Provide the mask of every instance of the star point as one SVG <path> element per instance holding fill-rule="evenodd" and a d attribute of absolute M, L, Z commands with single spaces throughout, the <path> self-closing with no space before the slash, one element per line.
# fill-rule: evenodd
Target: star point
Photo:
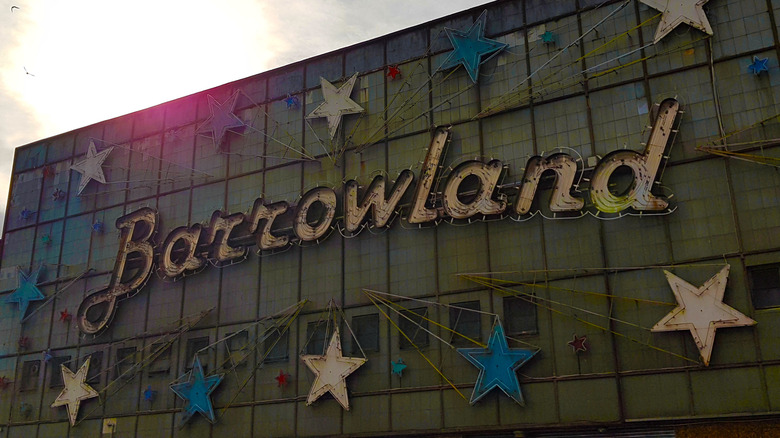
<path fill-rule="evenodd" d="M 525 349 L 509 348 L 502 325 L 498 323 L 494 327 L 488 343 L 487 348 L 461 348 L 456 351 L 480 370 L 469 404 L 474 404 L 494 388 L 498 387 L 508 396 L 519 404 L 524 406 L 524 399 L 521 392 L 516 371 L 538 352 Z"/>
<path fill-rule="evenodd" d="M 656 44 L 679 25 L 685 23 L 709 35 L 713 35 L 713 31 L 702 6 L 710 0 L 639 0 L 648 6 L 661 12 L 662 16 L 654 38 Z"/>
<path fill-rule="evenodd" d="M 21 268 L 17 268 L 17 280 L 18 284 L 16 290 L 6 297 L 4 303 L 19 303 L 20 319 L 24 320 L 30 301 L 39 301 L 45 299 L 45 295 L 40 290 L 37 286 L 39 281 L 39 277 L 44 268 L 44 265 L 40 265 L 37 270 L 31 272 L 29 275 L 24 273 Z"/>
<path fill-rule="evenodd" d="M 487 15 L 487 11 L 484 11 L 473 24 L 469 30 L 465 32 L 447 28 L 446 31 L 454 49 L 441 65 L 440 69 L 447 69 L 461 65 L 465 68 L 473 83 L 477 83 L 479 72 L 479 67 L 509 45 L 490 39 L 484 37 Z"/>
<path fill-rule="evenodd" d="M 761 72 L 769 72 L 768 64 L 769 58 L 764 58 L 762 59 L 754 55 L 752 63 L 748 66 L 748 70 L 756 76 L 759 76 Z"/>
<path fill-rule="evenodd" d="M 664 271 L 670 286 L 679 305 L 658 322 L 651 330 L 653 332 L 689 330 L 699 351 L 705 366 L 708 366 L 714 344 L 715 333 L 718 328 L 738 327 L 756 325 L 755 321 L 722 302 L 731 265 L 727 265 L 701 286 L 697 288 L 674 274 Z"/>
<path fill-rule="evenodd" d="M 301 359 L 315 375 L 315 379 L 311 387 L 306 404 L 310 405 L 326 392 L 330 392 L 333 396 L 345 410 L 350 410 L 345 379 L 360 367 L 368 361 L 364 358 L 352 357 L 343 357 L 338 328 L 335 329 L 330 342 L 324 355 L 302 355 Z"/>
<path fill-rule="evenodd" d="M 235 91 L 225 102 L 220 103 L 210 95 L 207 96 L 210 111 L 210 115 L 199 127 L 195 133 L 206 136 L 213 138 L 215 149 L 220 151 L 224 138 L 228 131 L 238 134 L 247 126 L 234 112 L 239 95 L 239 91 Z"/>
<path fill-rule="evenodd" d="M 196 412 L 199 412 L 212 423 L 216 421 L 212 402 L 210 396 L 223 379 L 223 375 L 217 374 L 206 377 L 201 364 L 199 356 L 196 355 L 192 367 L 187 376 L 187 381 L 171 384 L 170 389 L 179 397 L 186 402 L 183 413 L 182 424 L 188 422 Z"/>
<path fill-rule="evenodd" d="M 82 175 L 80 180 L 77 194 L 80 195 L 89 182 L 89 181 L 94 180 L 102 184 L 106 184 L 106 181 L 102 166 L 107 157 L 113 149 L 113 146 L 97 152 L 94 140 L 90 140 L 87 153 L 83 160 L 71 166 L 70 169 L 74 170 Z"/>
<path fill-rule="evenodd" d="M 308 119 L 326 117 L 328 122 L 330 140 L 334 138 L 341 120 L 344 115 L 360 113 L 366 111 L 350 97 L 357 78 L 358 73 L 354 73 L 341 87 L 337 88 L 325 79 L 320 77 L 321 85 L 324 101 L 305 117 Z"/>
<path fill-rule="evenodd" d="M 99 396 L 96 390 L 86 383 L 87 375 L 91 358 L 88 357 L 84 363 L 75 374 L 63 364 L 60 365 L 64 387 L 61 392 L 51 406 L 52 408 L 62 406 L 66 406 L 71 426 L 75 426 L 76 420 L 81 402 Z"/>

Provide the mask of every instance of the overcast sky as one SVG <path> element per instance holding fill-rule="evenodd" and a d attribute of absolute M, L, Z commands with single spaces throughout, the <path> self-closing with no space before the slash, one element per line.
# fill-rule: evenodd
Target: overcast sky
<path fill-rule="evenodd" d="M 76 3 L 57 0 L 0 0 L 0 161 L 0 222 L 4 216 L 14 148 L 38 140 L 141 109 L 316 55 L 376 37 L 489 2 L 485 0 L 316 0 L 80 0 Z"/>

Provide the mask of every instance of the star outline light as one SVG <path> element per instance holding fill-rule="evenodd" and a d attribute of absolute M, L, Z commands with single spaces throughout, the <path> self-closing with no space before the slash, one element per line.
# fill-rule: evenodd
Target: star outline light
<path fill-rule="evenodd" d="M 355 72 L 344 84 L 337 88 L 323 77 L 320 77 L 320 80 L 324 101 L 319 105 L 310 113 L 305 117 L 309 119 L 325 117 L 327 119 L 330 139 L 334 139 L 339 126 L 344 115 L 362 113 L 366 110 L 350 98 L 359 73 Z"/>
<path fill-rule="evenodd" d="M 217 151 L 221 150 L 224 139 L 228 131 L 238 134 L 242 133 L 243 129 L 247 127 L 246 123 L 234 114 L 235 109 L 240 92 L 237 90 L 228 98 L 224 102 L 220 103 L 212 95 L 207 95 L 208 103 L 210 114 L 208 118 L 202 122 L 196 131 L 196 134 L 212 138 Z"/>
<path fill-rule="evenodd" d="M 310 405 L 327 392 L 331 394 L 346 411 L 350 409 L 347 391 L 346 378 L 367 362 L 367 358 L 349 357 L 343 356 L 338 328 L 336 327 L 324 355 L 302 355 L 301 359 L 315 375 L 315 379 L 311 387 L 307 398 L 306 405 Z"/>
<path fill-rule="evenodd" d="M 463 65 L 474 84 L 478 81 L 479 71 L 479 66 L 483 64 L 495 56 L 501 51 L 508 46 L 508 44 L 484 37 L 487 15 L 486 9 L 477 19 L 468 30 L 464 32 L 459 30 L 445 28 L 448 37 L 454 49 L 448 56 L 439 68 L 443 70 Z"/>
<path fill-rule="evenodd" d="M 723 302 L 730 265 L 726 265 L 701 286 L 696 287 L 668 271 L 664 270 L 665 275 L 679 305 L 651 328 L 652 332 L 688 330 L 691 334 L 705 366 L 709 365 L 717 328 L 739 327 L 756 325 L 756 321 L 750 318 Z"/>
<path fill-rule="evenodd" d="M 99 396 L 99 393 L 86 382 L 88 372 L 91 358 L 90 355 L 75 374 L 64 364 L 60 364 L 63 383 L 64 387 L 51 406 L 53 408 L 65 405 L 71 426 L 75 426 L 76 420 L 81 402 Z"/>
<path fill-rule="evenodd" d="M 87 153 L 84 159 L 73 165 L 69 168 L 81 174 L 77 195 L 81 194 L 91 180 L 94 180 L 102 184 L 106 184 L 106 181 L 102 166 L 104 162 L 113 149 L 113 145 L 97 153 L 94 140 L 90 139 Z"/>
<path fill-rule="evenodd" d="M 673 30 L 683 23 L 687 24 L 711 36 L 714 34 L 713 30 L 703 9 L 703 5 L 710 0 L 677 0 L 673 1 L 665 0 L 640 0 L 640 2 L 662 13 L 660 22 L 654 37 L 654 44 L 656 44 Z"/>
<path fill-rule="evenodd" d="M 187 381 L 171 384 L 170 389 L 179 397 L 186 402 L 183 412 L 182 424 L 186 423 L 193 417 L 196 412 L 200 412 L 209 422 L 214 423 L 216 420 L 210 395 L 222 381 L 224 375 L 216 374 L 206 377 L 198 355 L 196 355 L 192 367 L 187 376 Z"/>
<path fill-rule="evenodd" d="M 460 348 L 456 351 L 480 370 L 479 374 L 470 399 L 470 404 L 474 404 L 490 392 L 493 388 L 497 387 L 521 406 L 526 405 L 521 391 L 516 371 L 535 355 L 538 351 L 516 348 L 509 348 L 503 328 L 499 321 L 494 327 L 486 348 Z"/>
<path fill-rule="evenodd" d="M 40 290 L 37 286 L 40 275 L 44 269 L 44 265 L 40 265 L 36 270 L 30 272 L 30 274 L 25 274 L 21 268 L 17 266 L 17 288 L 9 295 L 4 300 L 5 303 L 18 303 L 20 315 L 20 320 L 24 320 L 30 301 L 39 301 L 45 299 L 45 295 Z"/>

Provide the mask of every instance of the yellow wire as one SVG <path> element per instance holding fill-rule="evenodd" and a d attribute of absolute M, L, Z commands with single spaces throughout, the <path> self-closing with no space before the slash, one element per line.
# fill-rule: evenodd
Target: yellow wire
<path fill-rule="evenodd" d="M 386 318 L 399 332 L 416 350 L 426 361 L 430 366 L 434 368 L 441 377 L 465 400 L 468 400 L 449 379 L 445 376 L 419 348 L 400 328 L 374 300 L 374 299 L 368 292 L 364 290 L 364 292 L 369 298 L 375 306 Z"/>
<path fill-rule="evenodd" d="M 529 298 L 515 294 L 516 291 L 509 289 L 502 288 L 486 283 L 484 285 L 498 291 L 524 300 L 538 306 L 563 316 L 570 317 L 584 324 L 613 334 L 624 338 L 628 340 L 650 348 L 673 356 L 687 361 L 699 364 L 701 362 L 678 354 L 641 341 L 637 339 L 591 322 L 582 319 L 576 316 L 567 314 L 561 311 L 548 306 L 545 306 Z M 481 284 L 478 280 L 474 282 Z"/>

